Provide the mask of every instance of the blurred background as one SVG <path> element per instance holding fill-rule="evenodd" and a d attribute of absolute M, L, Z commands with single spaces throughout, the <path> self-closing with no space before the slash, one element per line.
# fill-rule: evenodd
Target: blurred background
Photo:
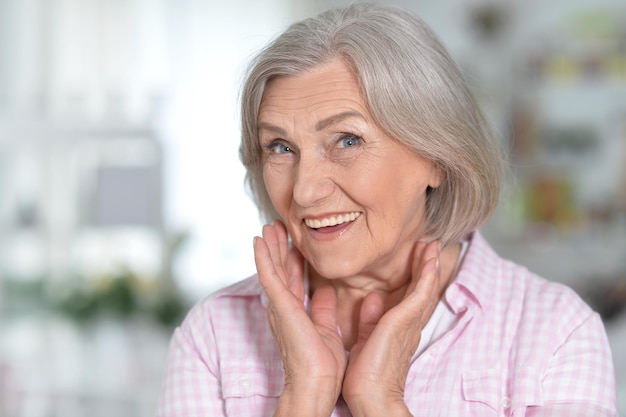
<path fill-rule="evenodd" d="M 242 184 L 244 173 L 238 159 L 238 93 L 245 66 L 252 53 L 291 22 L 345 2 L 337 0 L 231 0 L 0 0 L 0 417 L 153 416 L 170 333 L 192 304 L 215 289 L 253 274 L 252 237 L 261 231 L 258 215 Z M 466 74 L 467 79 L 511 157 L 511 170 L 498 211 L 483 232 L 500 253 L 551 279 L 564 282 L 579 292 L 604 317 L 616 364 L 621 412 L 626 413 L 626 136 L 626 3 L 622 0 L 440 0 L 386 1 L 415 11 L 434 28 Z"/>

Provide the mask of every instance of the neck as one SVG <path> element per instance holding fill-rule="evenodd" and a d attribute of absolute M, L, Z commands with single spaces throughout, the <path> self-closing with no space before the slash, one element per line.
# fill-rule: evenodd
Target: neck
<path fill-rule="evenodd" d="M 341 331 L 345 349 L 349 350 L 356 341 L 360 308 L 364 298 L 371 292 L 377 292 L 383 300 L 385 312 L 401 302 L 411 281 L 411 264 L 412 250 L 411 254 L 405 257 L 401 267 L 392 272 L 388 268 L 383 272 L 338 279 L 328 279 L 320 275 L 313 268 L 309 272 L 310 296 L 319 287 L 327 283 L 334 287 L 337 297 L 337 323 Z M 442 297 L 453 277 L 461 248 L 461 244 L 453 244 L 442 249 L 439 259 L 441 271 L 440 288 L 438 292 L 438 300 Z"/>

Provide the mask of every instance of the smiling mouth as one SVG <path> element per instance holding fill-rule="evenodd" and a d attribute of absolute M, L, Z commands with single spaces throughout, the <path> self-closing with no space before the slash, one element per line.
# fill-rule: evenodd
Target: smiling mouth
<path fill-rule="evenodd" d="M 361 214 L 360 212 L 352 212 L 334 216 L 330 216 L 325 218 L 319 219 L 309 219 L 311 218 L 304 219 L 304 223 L 310 228 L 317 229 L 334 226 L 355 221 Z"/>

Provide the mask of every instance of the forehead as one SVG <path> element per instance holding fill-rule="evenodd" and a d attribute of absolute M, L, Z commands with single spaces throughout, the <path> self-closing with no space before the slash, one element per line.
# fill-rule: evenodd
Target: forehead
<path fill-rule="evenodd" d="M 327 112 L 356 111 L 360 113 L 367 113 L 367 106 L 362 96 L 357 77 L 347 64 L 340 60 L 335 60 L 328 63 L 297 75 L 278 77 L 270 81 L 265 90 L 259 111 L 259 119 L 270 118 L 278 114 L 289 113 L 304 111 L 310 115 Z"/>

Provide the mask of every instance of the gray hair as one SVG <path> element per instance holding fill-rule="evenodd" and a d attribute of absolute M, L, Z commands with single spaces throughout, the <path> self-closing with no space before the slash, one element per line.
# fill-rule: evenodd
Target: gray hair
<path fill-rule="evenodd" d="M 275 77 L 293 76 L 338 58 L 344 60 L 353 70 L 359 81 L 363 96 L 376 123 L 391 136 L 434 164 L 441 171 L 443 180 L 440 187 L 427 190 L 425 234 L 446 243 L 453 242 L 477 228 L 487 220 L 497 205 L 502 165 L 502 155 L 485 118 L 466 84 L 460 71 L 432 30 L 419 18 L 399 8 L 357 3 L 347 7 L 334 9 L 292 25 L 262 50 L 250 64 L 241 98 L 242 138 L 240 149 L 240 157 L 247 171 L 246 182 L 265 221 L 270 221 L 278 217 L 265 188 L 262 171 L 262 154 L 258 139 L 257 121 L 259 109 L 266 85 Z"/>

